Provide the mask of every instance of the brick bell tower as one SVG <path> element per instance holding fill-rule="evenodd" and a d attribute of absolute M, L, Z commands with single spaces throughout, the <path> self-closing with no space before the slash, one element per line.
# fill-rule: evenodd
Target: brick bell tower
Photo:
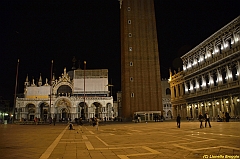
<path fill-rule="evenodd" d="M 128 120 L 132 119 L 134 112 L 143 111 L 163 111 L 162 101 L 160 67 L 158 45 L 157 37 L 156 24 L 154 5 L 154 0 L 119 0 L 120 4 L 121 44 L 121 72 L 122 106 L 122 117 Z"/>

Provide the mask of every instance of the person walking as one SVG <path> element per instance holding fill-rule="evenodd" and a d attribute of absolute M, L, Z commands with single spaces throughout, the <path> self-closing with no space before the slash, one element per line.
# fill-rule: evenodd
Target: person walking
<path fill-rule="evenodd" d="M 226 122 L 229 122 L 230 116 L 228 112 L 226 112 L 225 115 Z"/>
<path fill-rule="evenodd" d="M 49 116 L 49 125 L 53 124 L 52 123 L 52 118 L 53 117 Z"/>
<path fill-rule="evenodd" d="M 55 118 L 54 116 L 53 121 L 54 127 L 56 123 L 56 116 Z"/>
<path fill-rule="evenodd" d="M 207 125 L 207 121 L 209 126 L 211 129 L 210 118 L 210 117 L 208 113 L 205 113 L 204 119 L 205 117 L 205 129 Z"/>
<path fill-rule="evenodd" d="M 180 128 L 180 121 L 181 119 L 180 114 L 178 114 L 177 119 L 177 127 Z"/>
<path fill-rule="evenodd" d="M 198 118 L 200 122 L 200 128 L 204 128 L 202 123 L 204 119 L 203 115 L 202 114 L 201 112 L 199 115 L 199 118 Z"/>
<path fill-rule="evenodd" d="M 99 119 L 97 118 L 95 118 L 96 126 L 95 124 L 96 127 L 97 132 L 99 129 Z"/>

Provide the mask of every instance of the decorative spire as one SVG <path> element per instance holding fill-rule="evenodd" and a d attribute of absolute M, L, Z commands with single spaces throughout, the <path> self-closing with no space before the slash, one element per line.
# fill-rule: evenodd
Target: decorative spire
<path fill-rule="evenodd" d="M 35 86 L 34 78 L 33 77 L 31 86 Z"/>
<path fill-rule="evenodd" d="M 170 73 L 169 81 L 173 80 L 172 79 L 172 72 L 170 67 L 169 69 L 169 75 Z"/>
<path fill-rule="evenodd" d="M 30 85 L 28 77 L 28 73 L 26 77 L 25 84 L 24 82 L 25 87 Z"/>
<path fill-rule="evenodd" d="M 48 79 L 46 78 L 45 86 L 49 85 L 48 84 Z"/>
<path fill-rule="evenodd" d="M 68 74 L 66 72 L 66 66 L 64 69 L 64 75 Z"/>
<path fill-rule="evenodd" d="M 25 82 L 29 82 L 28 78 L 28 74 L 27 73 L 26 80 Z"/>
<path fill-rule="evenodd" d="M 51 81 L 51 85 L 55 83 L 55 74 L 53 72 L 52 80 Z"/>
<path fill-rule="evenodd" d="M 124 0 L 119 0 L 120 6 L 120 10 L 123 2 L 123 1 Z"/>
<path fill-rule="evenodd" d="M 42 81 L 41 72 L 40 75 L 38 83 L 38 86 L 42 86 Z"/>

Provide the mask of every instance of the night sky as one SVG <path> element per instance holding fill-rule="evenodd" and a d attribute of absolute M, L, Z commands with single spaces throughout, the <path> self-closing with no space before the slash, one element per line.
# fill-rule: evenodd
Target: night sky
<path fill-rule="evenodd" d="M 118 0 L 68 0 L 64 1 L 40 0 L 0 0 L 0 31 L 1 35 L 0 58 L 0 95 L 3 99 L 7 99 L 13 101 L 17 66 L 17 60 L 20 59 L 19 67 L 18 86 L 17 93 L 23 93 L 23 86 L 27 73 L 31 81 L 33 77 L 37 81 L 41 72 L 44 84 L 46 78 L 50 79 L 51 60 L 54 60 L 53 71 L 58 78 L 66 67 L 68 72 L 72 66 L 72 58 L 75 56 L 80 62 L 80 67 L 83 68 L 83 61 L 87 61 L 87 69 L 109 69 L 109 83 L 112 79 L 113 89 L 113 94 L 121 90 L 120 83 L 121 79 L 120 70 L 120 12 Z M 179 63 L 179 58 L 193 48 L 238 16 L 240 15 L 240 0 L 204 0 L 200 1 L 192 0 L 155 0 L 155 9 L 156 15 L 159 46 L 161 74 L 162 78 L 169 78 L 169 68 L 176 69 L 181 66 Z M 78 67 L 78 61 L 76 65 Z"/>

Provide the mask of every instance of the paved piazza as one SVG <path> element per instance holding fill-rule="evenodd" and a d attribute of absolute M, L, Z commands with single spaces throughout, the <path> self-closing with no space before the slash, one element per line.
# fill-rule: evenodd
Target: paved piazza
<path fill-rule="evenodd" d="M 212 128 L 208 128 L 199 129 L 199 122 L 181 122 L 181 129 L 177 128 L 176 123 L 172 121 L 164 122 L 138 123 L 107 123 L 101 122 L 98 131 L 93 127 L 89 125 L 79 126 L 74 125 L 75 130 L 68 130 L 67 124 L 56 124 L 56 126 L 44 125 L 13 125 L 15 124 L 0 125 L 0 158 L 9 159 L 76 159 L 74 158 L 83 159 L 180 159 L 184 158 L 188 159 L 209 158 L 240 158 L 240 122 L 212 122 Z"/>

